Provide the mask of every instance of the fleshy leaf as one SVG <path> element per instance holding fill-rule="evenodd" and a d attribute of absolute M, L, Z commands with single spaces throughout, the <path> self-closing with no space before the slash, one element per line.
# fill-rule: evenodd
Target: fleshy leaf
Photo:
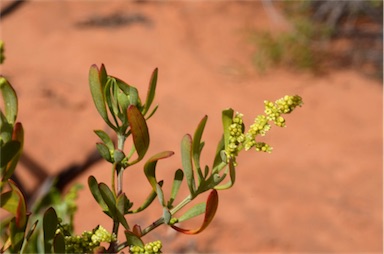
<path fill-rule="evenodd" d="M 180 169 L 178 169 L 175 173 L 174 179 L 171 192 L 171 196 L 169 201 L 167 205 L 168 208 L 171 208 L 174 201 L 180 188 L 182 181 L 184 177 L 184 174 L 182 170 Z"/>
<path fill-rule="evenodd" d="M 133 232 L 127 230 L 125 231 L 124 231 L 128 245 L 129 246 L 138 246 L 142 248 L 144 248 L 144 244 L 140 237 L 133 233 Z"/>
<path fill-rule="evenodd" d="M 18 111 L 18 103 L 17 96 L 15 91 L 11 85 L 4 77 L 0 75 L 0 88 L 5 106 L 5 115 L 9 123 L 14 124 L 16 120 Z"/>
<path fill-rule="evenodd" d="M 197 171 L 199 182 L 203 181 L 203 174 L 201 170 L 200 161 L 200 156 L 204 143 L 201 142 L 202 135 L 208 118 L 206 115 L 200 122 L 196 130 L 193 138 L 192 147 L 193 159 L 195 167 L 196 172 Z"/>
<path fill-rule="evenodd" d="M 127 198 L 125 194 L 126 193 L 123 193 L 119 195 L 116 202 L 117 212 L 117 218 L 122 225 L 123 225 L 126 230 L 129 230 L 129 226 L 124 216 L 126 210 L 125 206 L 127 203 Z"/>
<path fill-rule="evenodd" d="M 235 167 L 231 158 L 228 164 L 229 170 L 229 172 L 230 178 L 228 182 L 222 185 L 216 186 L 215 185 L 215 189 L 219 190 L 223 190 L 231 188 L 234 185 L 236 176 L 236 172 Z"/>
<path fill-rule="evenodd" d="M 128 108 L 128 120 L 130 124 L 133 140 L 138 156 L 138 158 L 134 161 L 136 162 L 140 161 L 144 156 L 146 153 L 148 149 L 150 140 L 149 135 L 148 128 L 146 122 L 146 121 L 141 113 L 136 106 L 132 105 L 131 104 Z"/>
<path fill-rule="evenodd" d="M 55 235 L 53 242 L 54 253 L 58 253 L 58 254 L 62 253 L 66 253 L 65 242 L 65 241 L 64 237 L 62 233 L 60 233 Z"/>
<path fill-rule="evenodd" d="M 157 183 L 155 171 L 156 169 L 156 165 L 158 161 L 158 160 L 167 158 L 173 155 L 175 153 L 171 151 L 164 151 L 153 156 L 148 160 L 144 166 L 144 172 L 146 176 L 154 191 L 156 192 L 156 185 Z"/>
<path fill-rule="evenodd" d="M 104 213 L 105 213 L 110 217 L 112 216 L 110 212 L 109 211 L 107 204 L 104 201 L 102 196 L 101 195 L 98 185 L 98 183 L 94 176 L 89 176 L 88 181 L 88 185 L 91 192 L 93 196 L 102 209 Z"/>
<path fill-rule="evenodd" d="M 113 218 L 116 218 L 117 216 L 116 205 L 116 201 L 115 197 L 113 193 L 106 184 L 102 183 L 99 183 L 98 186 L 101 196 L 108 207 L 108 209 Z"/>
<path fill-rule="evenodd" d="M 194 196 L 196 187 L 195 186 L 194 176 L 192 160 L 192 140 L 191 136 L 187 133 L 182 140 L 181 147 L 181 152 L 182 164 L 188 187 L 192 196 Z"/>
<path fill-rule="evenodd" d="M 148 207 L 153 201 L 156 197 L 157 195 L 156 191 L 152 189 L 151 192 L 145 200 L 145 201 L 140 207 L 133 211 L 128 212 L 130 213 L 137 213 L 142 211 Z M 163 183 L 163 181 L 161 181 L 157 184 L 162 187 Z"/>
<path fill-rule="evenodd" d="M 45 253 L 52 253 L 52 249 L 53 239 L 54 239 L 57 228 L 58 220 L 56 212 L 51 206 L 44 214 L 43 221 L 44 241 L 44 247 Z"/>
<path fill-rule="evenodd" d="M 222 120 L 224 135 L 224 147 L 227 148 L 229 144 L 230 133 L 229 132 L 229 127 L 232 123 L 233 117 L 233 113 L 234 113 L 233 109 L 227 109 L 222 111 Z"/>
<path fill-rule="evenodd" d="M 89 80 L 90 88 L 93 100 L 97 110 L 106 123 L 112 128 L 115 129 L 113 125 L 111 123 L 108 118 L 108 115 L 105 103 L 104 90 L 104 86 L 106 82 L 106 72 L 104 67 L 103 64 L 99 73 L 99 71 L 96 65 L 92 65 L 90 68 L 89 73 Z"/>
<path fill-rule="evenodd" d="M 10 142 L 5 143 L 3 147 L 1 147 L 1 152 L 0 156 L 1 158 L 0 167 L 2 168 L 4 167 L 15 157 L 21 146 L 20 142 L 14 140 L 8 141 Z"/>
<path fill-rule="evenodd" d="M 96 147 L 102 157 L 107 161 L 113 163 L 114 161 L 111 156 L 111 153 L 108 147 L 103 143 L 96 143 Z"/>
<path fill-rule="evenodd" d="M 206 209 L 206 204 L 205 202 L 203 203 L 199 203 L 195 205 L 186 211 L 183 215 L 178 218 L 178 222 L 182 222 L 188 220 L 204 213 Z"/>
<path fill-rule="evenodd" d="M 206 204 L 205 210 L 205 214 L 203 223 L 200 228 L 193 230 L 189 230 L 180 228 L 174 225 L 170 226 L 179 232 L 186 234 L 197 234 L 203 231 L 210 223 L 213 219 L 217 210 L 218 204 L 218 195 L 216 190 L 212 190 L 208 197 Z M 200 209 L 202 208 L 196 208 L 198 209 L 196 210 Z"/>
<path fill-rule="evenodd" d="M 24 197 L 21 192 L 12 180 L 8 179 L 8 184 L 10 185 L 11 189 L 10 191 L 2 193 L 0 197 L 0 203 L 1 207 L 9 212 L 13 215 L 15 216 L 16 226 L 19 228 L 23 227 L 26 223 L 27 217 L 26 205 Z"/>
<path fill-rule="evenodd" d="M 156 190 L 157 196 L 161 205 L 164 207 L 165 205 L 164 194 L 162 189 L 160 185 L 158 184 L 156 184 Z"/>
<path fill-rule="evenodd" d="M 103 142 L 108 148 L 109 150 L 113 151 L 114 149 L 114 145 L 112 140 L 107 133 L 101 130 L 96 130 L 94 131 L 97 135 Z"/>
<path fill-rule="evenodd" d="M 158 68 L 156 68 L 153 72 L 150 80 L 148 89 L 147 96 L 143 111 L 143 115 L 145 115 L 148 111 L 154 99 L 155 95 L 156 88 L 157 82 L 158 72 Z M 150 117 L 149 115 L 148 119 Z"/>
<path fill-rule="evenodd" d="M 9 225 L 10 231 L 11 246 L 10 247 L 10 253 L 19 253 L 19 252 L 22 247 L 25 237 L 25 231 L 27 223 L 26 223 L 20 227 L 18 226 L 17 225 L 16 218 L 13 218 L 10 223 Z"/>

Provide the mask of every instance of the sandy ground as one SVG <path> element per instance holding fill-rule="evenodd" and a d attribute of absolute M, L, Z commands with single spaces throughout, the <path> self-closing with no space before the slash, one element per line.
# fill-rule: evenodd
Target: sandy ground
<path fill-rule="evenodd" d="M 159 162 L 158 174 L 170 185 L 173 171 L 180 166 L 179 144 L 184 134 L 193 132 L 201 118 L 207 113 L 209 119 L 204 138 L 206 142 L 204 160 L 209 166 L 221 131 L 221 110 L 230 107 L 243 113 L 246 123 L 250 124 L 255 116 L 263 111 L 263 99 L 275 100 L 286 94 L 300 94 L 306 104 L 288 117 L 286 129 L 273 128 L 265 140 L 275 148 L 272 154 L 262 154 L 251 151 L 240 156 L 236 184 L 232 190 L 220 192 L 220 206 L 212 225 L 198 236 L 186 236 L 175 233 L 163 226 L 144 240 L 162 239 L 165 252 L 256 253 L 280 252 L 309 253 L 381 253 L 383 241 L 382 143 L 383 131 L 382 85 L 380 81 L 369 79 L 355 70 L 346 69 L 334 71 L 322 76 L 279 69 L 273 69 L 262 75 L 252 66 L 251 57 L 255 49 L 247 38 L 250 29 L 275 29 L 276 25 L 269 17 L 259 2 L 163 2 L 133 3 L 126 1 L 39 1 L 27 3 L 1 21 L 1 37 L 6 43 L 6 60 L 0 72 L 9 78 L 18 93 L 20 101 L 19 119 L 25 127 L 25 151 L 52 174 L 72 163 L 83 161 L 98 140 L 92 130 L 106 128 L 93 105 L 88 86 L 87 77 L 90 65 L 104 63 L 109 73 L 137 86 L 141 94 L 145 95 L 150 74 L 155 67 L 159 68 L 158 92 L 154 102 L 160 105 L 158 112 L 149 122 L 152 145 L 147 157 L 161 151 L 172 150 L 177 153 L 170 160 Z M 109 228 L 110 224 L 85 187 L 80 193 L 78 214 L 76 218 L 76 231 L 80 233 L 99 224 Z M 137 203 L 142 201 L 151 188 L 143 177 L 141 164 L 125 173 L 126 193 Z M 131 17 L 134 22 L 121 26 L 97 27 L 86 21 L 117 13 Z M 127 220 L 145 227 L 162 215 L 157 206 L 147 212 Z M 100 162 L 88 172 L 109 183 L 110 171 L 108 164 Z M 85 184 L 88 176 L 84 175 L 75 181 Z M 24 178 L 33 186 L 30 175 L 25 174 Z"/>

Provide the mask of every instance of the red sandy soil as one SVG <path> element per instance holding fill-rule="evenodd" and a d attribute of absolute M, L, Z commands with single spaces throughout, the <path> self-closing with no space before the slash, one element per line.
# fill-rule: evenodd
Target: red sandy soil
<path fill-rule="evenodd" d="M 6 46 L 6 59 L 1 71 L 11 82 L 18 93 L 20 102 L 19 117 L 25 128 L 25 151 L 53 174 L 69 164 L 83 161 L 88 153 L 93 150 L 98 139 L 92 130 L 106 127 L 95 109 L 90 95 L 87 78 L 89 67 L 93 64 L 105 64 L 109 73 L 137 86 L 141 94 L 145 95 L 149 78 L 154 68 L 159 67 L 158 91 L 154 102 L 160 105 L 158 112 L 149 122 L 152 146 L 146 158 L 158 152 L 169 150 L 176 151 L 173 157 L 158 163 L 158 174 L 169 187 L 174 170 L 180 167 L 180 141 L 184 134 L 193 132 L 201 118 L 207 113 L 209 120 L 203 138 L 206 142 L 203 160 L 210 166 L 221 129 L 221 110 L 230 107 L 243 113 L 245 122 L 249 125 L 257 114 L 263 113 L 263 99 L 275 100 L 286 94 L 300 94 L 306 104 L 287 117 L 287 127 L 283 129 L 275 127 L 264 139 L 275 148 L 272 154 L 264 154 L 251 151 L 240 155 L 236 183 L 232 190 L 220 192 L 220 203 L 217 215 L 209 228 L 199 235 L 187 236 L 175 233 L 164 226 L 157 229 L 143 240 L 162 239 L 165 253 L 177 252 L 246 253 L 290 252 L 313 253 L 382 253 L 383 234 L 382 119 L 383 115 L 382 88 L 380 81 L 370 79 L 355 70 L 347 69 L 332 71 L 322 76 L 279 68 L 260 75 L 251 61 L 255 48 L 249 40 L 249 30 L 276 30 L 276 25 L 259 2 L 222 2 L 218 1 L 154 2 L 136 3 L 125 1 L 29 1 L 1 21 L 1 36 Z M 111 223 L 101 211 L 86 187 L 82 190 L 78 201 L 79 211 L 75 219 L 77 233 L 90 229 L 99 224 L 110 229 Z M 142 175 L 142 164 L 126 172 L 124 182 L 127 195 L 138 205 L 145 197 L 151 188 Z M 126 15 L 141 14 L 151 22 L 143 23 L 138 22 L 118 27 L 78 26 L 94 16 L 107 16 L 114 13 Z M 85 185 L 88 173 L 109 184 L 110 166 L 101 161 L 76 181 Z M 162 215 L 156 204 L 154 208 L 127 220 L 145 227 Z M 31 182 L 31 175 L 23 177 Z"/>

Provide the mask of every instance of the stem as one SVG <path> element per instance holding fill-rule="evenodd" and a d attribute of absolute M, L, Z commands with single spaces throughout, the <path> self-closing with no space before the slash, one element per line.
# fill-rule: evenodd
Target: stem
<path fill-rule="evenodd" d="M 142 231 L 141 237 L 145 235 L 159 226 L 163 224 L 164 224 L 164 220 L 162 216 L 161 218 L 160 218 L 154 222 L 149 226 L 143 230 Z"/>
<path fill-rule="evenodd" d="M 181 209 L 186 205 L 193 200 L 193 198 L 190 193 L 190 195 L 189 195 L 182 201 L 176 206 L 172 209 L 170 211 L 171 215 L 173 215 Z"/>
<path fill-rule="evenodd" d="M 116 168 L 117 178 L 117 196 L 121 194 L 122 193 L 123 179 L 123 173 L 124 169 L 119 165 L 118 164 Z M 124 145 L 126 138 L 123 134 L 118 133 L 117 135 L 118 139 L 118 149 L 122 151 L 124 150 Z"/>

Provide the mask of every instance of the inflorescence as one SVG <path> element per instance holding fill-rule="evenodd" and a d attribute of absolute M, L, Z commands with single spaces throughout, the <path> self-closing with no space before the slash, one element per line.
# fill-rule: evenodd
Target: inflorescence
<path fill-rule="evenodd" d="M 272 147 L 263 142 L 256 142 L 256 135 L 264 136 L 271 128 L 270 121 L 273 121 L 276 126 L 285 127 L 285 118 L 281 115 L 290 113 L 298 106 L 303 104 L 301 96 L 289 96 L 287 95 L 282 98 L 275 101 L 274 103 L 268 100 L 264 101 L 265 110 L 264 111 L 265 115 L 259 115 L 255 118 L 254 122 L 250 127 L 247 133 L 244 132 L 243 114 L 236 112 L 236 113 L 229 128 L 229 143 L 225 150 L 228 160 L 231 158 L 236 166 L 236 158 L 239 152 L 243 149 L 247 151 L 254 147 L 256 151 L 266 152 L 270 153 L 272 151 Z"/>
<path fill-rule="evenodd" d="M 162 244 L 163 243 L 159 240 L 145 244 L 145 246 L 144 247 L 136 246 L 131 246 L 129 250 L 131 254 L 152 254 L 161 253 Z"/>
<path fill-rule="evenodd" d="M 101 242 L 109 243 L 116 240 L 116 236 L 110 233 L 104 228 L 102 226 L 98 226 L 98 227 L 91 231 L 84 231 L 81 236 L 77 235 L 78 236 L 65 236 L 66 253 L 93 253 L 94 248 L 99 247 Z"/>

